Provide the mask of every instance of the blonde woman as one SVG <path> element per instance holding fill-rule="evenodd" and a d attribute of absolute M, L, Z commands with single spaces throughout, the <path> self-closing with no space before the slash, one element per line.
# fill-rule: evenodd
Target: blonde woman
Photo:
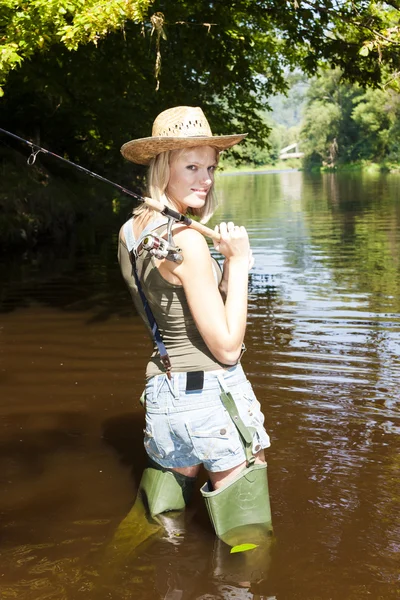
<path fill-rule="evenodd" d="M 169 358 L 168 374 L 156 346 L 147 366 L 145 395 L 146 423 L 144 445 L 152 465 L 145 472 L 141 487 L 146 493 L 152 515 L 184 506 L 168 497 L 168 482 L 177 483 L 183 491 L 184 501 L 202 465 L 207 469 L 209 480 L 206 493 L 216 493 L 238 480 L 249 465 L 249 458 L 237 420 L 243 424 L 245 432 L 251 432 L 251 465 L 265 466 L 264 449 L 269 446 L 269 438 L 263 426 L 264 419 L 258 402 L 240 364 L 247 317 L 248 268 L 253 262 L 246 228 L 230 222 L 215 227 L 222 237 L 216 248 L 225 258 L 222 272 L 217 263 L 211 256 L 205 238 L 196 231 L 178 223 L 172 226 L 173 245 L 181 251 L 182 262 L 160 258 L 143 248 L 143 240 L 150 234 L 165 239 L 167 232 L 167 219 L 142 204 L 120 231 L 119 258 L 120 266 L 136 307 L 149 329 L 154 329 L 142 302 L 148 303 Z M 201 108 L 177 107 L 163 112 L 155 119 L 152 137 L 130 141 L 121 148 L 124 157 L 136 163 L 148 165 L 147 195 L 183 214 L 194 216 L 206 223 L 217 207 L 214 185 L 214 178 L 220 152 L 241 141 L 246 135 L 213 136 Z M 221 394 L 232 398 L 238 414 L 235 418 L 221 400 Z M 150 483 L 146 478 L 149 474 L 154 476 Z"/>

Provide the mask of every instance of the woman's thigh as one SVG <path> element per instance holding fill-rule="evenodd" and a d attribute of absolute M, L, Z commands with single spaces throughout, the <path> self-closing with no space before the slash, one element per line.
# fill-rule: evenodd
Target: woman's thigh
<path fill-rule="evenodd" d="M 238 465 L 227 470 L 218 472 L 214 472 L 208 471 L 209 479 L 214 490 L 221 488 L 242 471 L 246 466 L 246 461 L 243 461 Z M 265 454 L 263 449 L 256 454 L 255 464 L 265 464 Z"/>

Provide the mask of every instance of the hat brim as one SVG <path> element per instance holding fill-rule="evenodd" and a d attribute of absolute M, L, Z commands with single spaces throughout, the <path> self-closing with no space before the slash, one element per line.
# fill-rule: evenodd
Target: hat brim
<path fill-rule="evenodd" d="M 163 152 L 183 148 L 187 148 L 199 146 L 209 146 L 213 147 L 218 151 L 223 151 L 233 146 L 243 140 L 248 134 L 239 134 L 237 135 L 216 136 L 168 137 L 149 137 L 130 141 L 124 144 L 121 148 L 121 153 L 126 159 L 138 164 L 148 165 L 152 158 Z"/>

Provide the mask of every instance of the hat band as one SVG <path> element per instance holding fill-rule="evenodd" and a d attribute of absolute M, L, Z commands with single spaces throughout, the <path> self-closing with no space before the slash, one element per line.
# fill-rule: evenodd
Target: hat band
<path fill-rule="evenodd" d="M 154 141 L 155 140 L 161 138 L 177 139 L 182 140 L 188 138 L 194 138 L 209 139 L 211 140 L 215 138 L 218 138 L 218 136 L 213 136 L 197 134 L 189 135 L 181 135 L 177 136 L 173 135 L 167 135 L 163 134 L 165 135 L 153 136 Z"/>

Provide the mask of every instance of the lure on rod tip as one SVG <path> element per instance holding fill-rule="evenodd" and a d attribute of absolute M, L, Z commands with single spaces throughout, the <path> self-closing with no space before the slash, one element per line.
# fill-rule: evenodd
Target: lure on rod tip
<path fill-rule="evenodd" d="M 32 148 L 31 154 L 28 158 L 27 162 L 30 167 L 34 164 L 39 153 L 43 153 L 58 159 L 65 163 L 74 167 L 92 177 L 111 185 L 123 193 L 136 199 L 146 204 L 153 209 L 176 222 L 181 223 L 199 232 L 203 235 L 211 238 L 216 241 L 220 241 L 220 234 L 200 223 L 174 210 L 158 201 L 151 198 L 141 196 L 128 189 L 89 170 L 50 151 L 12 133 L 0 127 L 0 132 L 28 145 Z"/>

